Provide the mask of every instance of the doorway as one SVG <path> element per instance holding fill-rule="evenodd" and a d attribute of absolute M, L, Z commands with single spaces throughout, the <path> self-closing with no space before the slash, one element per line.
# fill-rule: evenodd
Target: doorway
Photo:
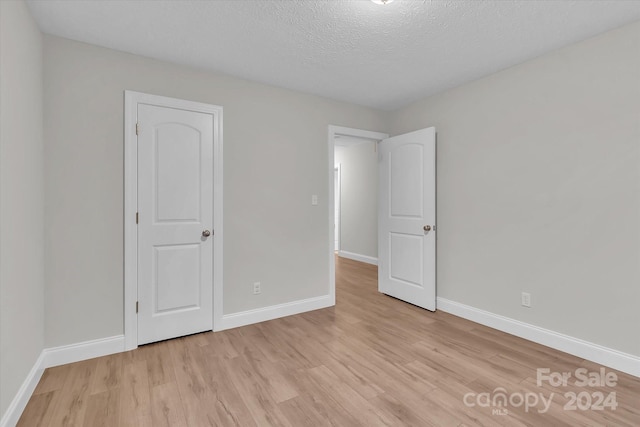
<path fill-rule="evenodd" d="M 378 291 L 432 311 L 436 309 L 436 279 L 435 170 L 435 149 L 436 135 L 435 128 L 428 128 L 389 138 L 387 134 L 334 126 L 329 126 L 329 173 L 330 183 L 329 230 L 333 230 L 336 224 L 340 224 L 340 245 L 339 256 L 380 266 Z M 356 215 L 349 220 L 345 207 L 350 198 L 346 191 L 349 168 L 341 156 L 340 219 L 335 220 L 335 167 L 338 147 L 345 145 L 342 141 L 364 145 L 363 141 L 369 141 L 375 153 L 374 177 L 370 181 L 376 182 L 371 186 L 376 198 L 375 204 L 360 212 L 372 217 L 375 225 L 367 227 L 369 234 L 373 235 L 375 259 L 357 252 L 353 253 L 348 250 L 353 243 L 349 241 L 349 222 L 365 222 L 362 215 Z M 330 238 L 330 294 L 335 304 L 335 238 Z M 360 247 L 367 247 L 359 240 Z M 378 176 L 381 181 L 378 186 Z"/>
<path fill-rule="evenodd" d="M 328 229 L 333 231 L 329 238 L 330 289 L 329 293 L 334 304 L 335 302 L 335 267 L 336 245 L 336 231 L 338 235 L 339 245 L 338 255 L 370 263 L 375 263 L 375 257 L 360 253 L 358 246 L 350 246 L 350 232 L 349 226 L 350 222 L 358 220 L 357 214 L 345 218 L 348 202 L 346 198 L 348 194 L 346 181 L 348 174 L 354 172 L 358 175 L 357 171 L 348 170 L 347 165 L 336 160 L 336 147 L 352 146 L 363 144 L 362 148 L 369 149 L 371 154 L 375 155 L 377 142 L 388 137 L 388 134 L 358 129 L 330 125 L 328 135 L 329 179 L 329 208 Z M 336 184 L 336 168 L 339 162 L 340 188 L 340 200 L 335 199 L 337 195 Z M 376 183 L 372 183 L 374 192 L 377 192 L 377 179 Z M 338 202 L 339 206 L 340 217 L 336 219 Z M 374 227 L 372 232 L 374 236 L 378 229 Z M 376 215 L 375 208 L 372 214 Z"/>

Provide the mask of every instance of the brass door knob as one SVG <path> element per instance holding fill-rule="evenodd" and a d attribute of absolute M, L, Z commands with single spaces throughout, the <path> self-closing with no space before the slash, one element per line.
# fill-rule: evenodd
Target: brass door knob
<path fill-rule="evenodd" d="M 205 229 L 202 233 L 202 236 L 207 237 L 208 237 L 212 234 L 211 233 L 210 231 Z"/>
<path fill-rule="evenodd" d="M 429 225 L 425 225 L 423 228 L 424 231 L 427 232 L 431 230 L 431 226 Z"/>

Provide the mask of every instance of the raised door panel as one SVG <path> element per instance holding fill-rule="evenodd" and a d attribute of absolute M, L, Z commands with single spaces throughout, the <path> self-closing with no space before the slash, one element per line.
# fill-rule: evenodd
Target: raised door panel
<path fill-rule="evenodd" d="M 154 154 L 155 166 L 155 181 L 154 186 L 156 203 L 155 208 L 155 218 L 157 222 L 172 222 L 187 221 L 196 222 L 200 221 L 201 215 L 200 203 L 201 195 L 201 149 L 202 137 L 200 131 L 189 126 L 177 123 L 168 123 L 156 126 Z"/>
<path fill-rule="evenodd" d="M 424 169 L 423 158 L 424 160 L 423 147 L 419 144 L 404 144 L 396 147 L 392 147 L 389 152 L 389 205 L 390 209 L 389 216 L 397 218 L 415 218 L 420 219 L 423 217 L 424 197 Z"/>

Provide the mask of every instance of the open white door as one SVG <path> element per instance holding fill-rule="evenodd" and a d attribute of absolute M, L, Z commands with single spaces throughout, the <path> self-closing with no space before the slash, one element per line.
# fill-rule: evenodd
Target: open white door
<path fill-rule="evenodd" d="M 436 199 L 435 172 L 435 128 L 429 128 L 385 139 L 380 142 L 379 161 L 378 263 L 379 268 L 378 281 L 379 292 L 386 294 L 432 311 L 436 310 L 436 262 L 435 205 Z"/>
<path fill-rule="evenodd" d="M 214 114 L 156 105 L 138 104 L 137 110 L 138 126 L 138 299 L 139 303 L 138 324 L 138 344 L 142 344 L 209 330 L 213 327 L 213 174 Z"/>

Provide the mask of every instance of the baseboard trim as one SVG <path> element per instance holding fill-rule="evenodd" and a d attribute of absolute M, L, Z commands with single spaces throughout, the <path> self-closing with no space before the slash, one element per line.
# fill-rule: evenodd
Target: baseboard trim
<path fill-rule="evenodd" d="M 436 305 L 440 310 L 472 321 L 594 362 L 640 378 L 640 357 L 625 353 L 593 343 L 546 329 L 450 300 L 438 296 Z M 0 427 L 12 427 L 17 423 L 46 368 L 89 359 L 125 351 L 124 334 L 68 345 L 45 349 L 41 353 L 0 421 Z M 334 305 L 329 295 L 235 313 L 223 316 L 221 330 L 243 326 L 323 308 L 329 307 Z"/>
<path fill-rule="evenodd" d="M 124 335 L 118 335 L 116 336 L 93 340 L 62 346 L 47 349 L 43 350 L 43 368 L 46 368 L 108 355 L 125 351 L 124 339 Z"/>
<path fill-rule="evenodd" d="M 229 329 L 266 321 L 310 311 L 329 307 L 335 305 L 329 295 L 325 295 L 318 297 L 312 298 L 246 311 L 225 315 L 222 318 L 221 330 Z"/>
<path fill-rule="evenodd" d="M 0 421 L 0 427 L 12 427 L 16 425 L 46 368 L 108 355 L 124 351 L 124 335 L 120 335 L 111 337 L 99 339 L 68 345 L 43 349 L 39 356 L 19 390 Z"/>
<path fill-rule="evenodd" d="M 365 255 L 340 250 L 339 252 L 338 250 L 338 256 L 358 261 L 374 265 L 378 265 L 378 260 L 377 258 Z"/>
<path fill-rule="evenodd" d="M 443 298 L 437 297 L 437 308 L 446 312 L 501 331 L 562 351 L 576 356 L 635 376 L 640 378 L 640 357 L 625 353 L 590 342 L 536 326 Z"/>
<path fill-rule="evenodd" d="M 14 398 L 5 412 L 0 421 L 0 427 L 14 427 L 19 420 L 42 375 L 44 371 L 43 365 L 44 359 L 44 355 L 42 351 L 25 379 Z"/>

